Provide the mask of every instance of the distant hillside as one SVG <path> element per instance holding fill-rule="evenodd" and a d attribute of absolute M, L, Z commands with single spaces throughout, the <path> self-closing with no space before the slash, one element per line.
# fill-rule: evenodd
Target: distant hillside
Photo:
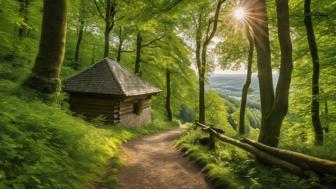
<path fill-rule="evenodd" d="M 241 97 L 241 90 L 245 82 L 246 76 L 246 74 L 214 74 L 209 77 L 209 81 L 207 86 L 208 90 L 209 88 L 214 89 L 220 94 L 239 98 Z M 252 80 L 248 97 L 249 98 L 254 100 L 258 100 L 260 97 L 259 93 L 259 89 L 258 78 L 256 74 L 252 74 Z M 273 76 L 273 80 L 274 86 L 274 88 L 278 79 L 278 74 L 274 74 Z"/>
<path fill-rule="evenodd" d="M 228 114 L 227 118 L 232 127 L 235 129 L 238 127 L 239 113 L 240 106 L 240 102 L 241 101 L 236 98 L 221 94 L 220 95 L 224 100 L 225 98 L 225 106 L 227 110 Z M 254 101 L 248 101 L 247 106 L 245 120 L 246 125 L 253 128 L 259 128 L 260 126 L 260 121 L 261 117 L 260 110 L 260 105 Z"/>
<path fill-rule="evenodd" d="M 209 82 L 207 88 L 208 90 L 212 89 L 216 90 L 223 99 L 225 99 L 225 106 L 227 110 L 228 114 L 227 118 L 232 127 L 236 129 L 238 125 L 240 104 L 241 90 L 244 84 L 246 75 L 244 74 L 215 74 L 209 77 Z M 259 101 L 260 96 L 259 93 L 259 88 L 257 75 L 253 75 L 249 93 L 248 98 L 246 116 L 246 124 L 253 128 L 260 128 L 260 121 L 261 117 L 260 110 L 261 109 Z M 278 75 L 274 75 L 273 82 L 275 84 L 278 78 Z"/>

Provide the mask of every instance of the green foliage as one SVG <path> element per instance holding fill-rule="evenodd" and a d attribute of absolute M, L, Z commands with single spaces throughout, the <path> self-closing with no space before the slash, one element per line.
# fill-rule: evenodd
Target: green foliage
<path fill-rule="evenodd" d="M 67 110 L 63 110 L 57 105 L 44 104 L 38 100 L 26 97 L 26 93 L 19 95 L 24 97 L 18 97 L 8 93 L 0 93 L 1 100 L 0 105 L 0 179 L 1 186 L 20 188 L 86 188 L 95 181 L 107 163 L 111 164 L 117 168 L 119 163 L 117 150 L 120 144 L 125 141 L 140 135 L 147 134 L 170 129 L 179 123 L 167 123 L 157 120 L 146 126 L 134 129 L 127 129 L 110 125 L 101 127 L 101 122 L 97 121 L 91 124 L 86 122 L 79 118 L 73 117 Z M 1 82 L 1 86 L 8 89 L 15 88 L 15 84 Z"/>
<path fill-rule="evenodd" d="M 160 88 L 162 92 L 153 98 L 152 105 L 153 123 L 145 127 L 134 129 L 106 126 L 100 117 L 90 124 L 73 116 L 67 109 L 66 103 L 61 101 L 62 105 L 45 104 L 34 98 L 37 94 L 21 90 L 19 86 L 31 71 L 38 49 L 41 25 L 42 1 L 29 0 L 27 20 L 23 19 L 19 12 L 19 1 L 1 0 L 0 5 L 0 123 L 0 188 L 86 188 L 99 176 L 107 163 L 114 165 L 112 175 L 120 164 L 116 150 L 122 142 L 134 137 L 167 129 L 178 123 L 168 123 L 160 121 L 165 119 L 165 72 L 167 68 L 172 72 L 172 105 L 173 113 L 183 120 L 191 122 L 195 120 L 198 101 L 196 81 L 197 77 L 191 66 L 193 61 L 195 30 L 195 18 L 201 14 L 201 26 L 203 38 L 216 1 L 202 0 L 193 1 L 159 0 L 144 0 L 116 1 L 118 12 L 114 29 L 111 34 L 111 57 L 116 58 L 119 43 L 123 39 L 121 64 L 133 72 L 135 59 L 136 35 L 140 31 L 145 44 L 159 38 L 156 42 L 141 50 L 141 65 L 142 77 Z M 314 27 L 320 55 L 321 67 L 320 89 L 321 119 L 323 126 L 326 130 L 325 145 L 321 147 L 312 147 L 313 137 L 310 114 L 311 86 L 311 64 L 303 21 L 303 1 L 294 0 L 290 2 L 291 18 L 291 32 L 294 50 L 294 69 L 291 89 L 289 113 L 281 131 L 281 147 L 322 157 L 336 160 L 335 146 L 336 142 L 336 89 L 332 86 L 336 83 L 335 70 L 335 53 L 336 37 L 335 33 L 336 3 L 332 0 L 316 1 L 312 2 Z M 229 145 L 218 143 L 216 152 L 212 152 L 198 144 L 197 139 L 204 134 L 197 131 L 189 130 L 177 143 L 194 159 L 200 162 L 211 178 L 228 187 L 241 188 L 307 188 L 308 182 L 277 169 L 268 168 L 255 162 L 249 155 Z M 103 58 L 104 26 L 92 1 L 76 0 L 69 1 L 66 49 L 61 75 L 62 80 L 83 70 Z M 230 12 L 236 6 L 236 2 L 224 4 L 215 43 L 210 45 L 208 54 L 209 64 L 207 71 L 213 70 L 215 61 L 223 68 L 239 69 L 244 66 L 247 58 L 247 43 L 241 25 L 234 20 Z M 238 124 L 240 100 L 226 96 L 219 96 L 215 91 L 207 91 L 206 96 L 206 110 L 207 122 L 224 129 L 231 137 L 236 135 L 235 129 Z M 273 68 L 279 67 L 279 45 L 276 27 L 275 1 L 267 1 L 272 52 Z M 250 137 L 256 139 L 260 122 L 260 104 L 249 100 L 246 113 L 246 124 L 250 130 Z M 78 61 L 73 60 L 81 21 L 85 23 Z M 30 30 L 28 38 L 20 38 L 18 34 L 20 25 L 26 25 Z M 113 178 L 102 178 L 103 182 L 116 182 Z"/>

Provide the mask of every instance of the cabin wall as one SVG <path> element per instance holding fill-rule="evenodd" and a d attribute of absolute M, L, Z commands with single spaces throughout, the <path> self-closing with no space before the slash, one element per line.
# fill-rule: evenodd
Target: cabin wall
<path fill-rule="evenodd" d="M 83 116 L 88 120 L 91 120 L 99 116 L 103 116 L 108 123 L 118 123 L 123 126 L 129 127 L 140 126 L 147 124 L 151 121 L 151 96 L 133 97 L 123 99 L 119 99 L 111 97 L 107 97 L 96 95 L 96 96 L 81 94 L 70 94 L 69 98 L 70 108 L 72 111 Z M 141 103 L 141 108 L 139 114 L 135 113 L 134 107 L 135 103 Z"/>
<path fill-rule="evenodd" d="M 137 98 L 131 99 L 127 99 L 121 102 L 120 105 L 120 123 L 121 125 L 130 127 L 133 126 L 141 126 L 150 122 L 151 120 L 151 102 L 150 97 L 146 97 L 148 98 L 136 99 Z M 141 101 L 141 110 L 139 114 L 134 113 L 134 104 L 138 102 L 139 101 Z"/>
<path fill-rule="evenodd" d="M 103 116 L 106 120 L 106 122 L 111 123 L 118 123 L 119 121 L 119 102 L 118 100 L 104 97 L 94 96 L 89 96 L 78 94 L 70 94 L 69 101 L 70 105 L 70 109 L 74 112 L 78 114 L 83 115 L 86 119 L 91 120 L 99 116 Z"/>

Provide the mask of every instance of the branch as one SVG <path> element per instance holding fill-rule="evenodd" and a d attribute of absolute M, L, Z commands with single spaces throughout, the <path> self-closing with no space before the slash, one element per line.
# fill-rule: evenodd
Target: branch
<path fill-rule="evenodd" d="M 165 37 L 165 35 L 162 36 L 151 41 L 146 44 L 145 44 L 140 47 L 149 47 L 149 46 L 157 41 L 159 41 Z"/>
<path fill-rule="evenodd" d="M 125 18 L 127 16 L 125 15 L 121 16 L 119 18 L 115 18 L 114 21 L 116 22 L 121 20 Z"/>
<path fill-rule="evenodd" d="M 101 10 L 100 9 L 98 4 L 96 0 L 93 0 L 97 10 L 98 10 L 99 16 L 105 20 L 106 20 L 105 16 L 103 15 Z"/>
<path fill-rule="evenodd" d="M 148 48 L 161 48 L 161 46 L 157 45 L 154 45 L 150 46 L 145 46 Z"/>
<path fill-rule="evenodd" d="M 154 14 L 158 14 L 169 11 L 170 10 L 177 6 L 179 3 L 183 1 L 184 0 L 177 0 L 171 4 L 167 7 L 163 9 L 159 10 L 155 12 L 154 13 Z"/>
<path fill-rule="evenodd" d="M 322 12 L 311 12 L 312 17 L 313 16 L 320 17 L 328 17 L 326 18 L 330 17 L 326 14 Z"/>
<path fill-rule="evenodd" d="M 219 0 L 217 5 L 214 19 L 213 23 L 213 27 L 209 36 L 207 32 L 207 36 L 208 35 L 204 44 L 206 44 L 206 45 L 210 43 L 210 42 L 214 36 L 216 32 L 218 23 L 219 15 L 222 4 L 227 0 Z M 210 21 L 209 24 L 210 26 Z"/>
<path fill-rule="evenodd" d="M 134 50 L 121 50 L 120 52 L 128 53 L 132 53 L 136 51 Z M 111 50 L 114 52 L 118 52 L 119 51 L 115 49 Z"/>

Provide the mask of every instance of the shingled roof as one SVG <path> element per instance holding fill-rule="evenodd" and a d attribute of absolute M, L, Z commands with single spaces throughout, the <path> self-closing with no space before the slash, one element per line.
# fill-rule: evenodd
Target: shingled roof
<path fill-rule="evenodd" d="M 162 91 L 149 83 L 143 80 L 138 76 L 130 72 L 115 61 L 107 57 L 80 73 L 68 79 L 64 83 L 64 90 L 67 92 L 90 93 L 95 94 L 100 94 L 122 96 L 134 96 L 148 94 L 153 94 Z"/>

